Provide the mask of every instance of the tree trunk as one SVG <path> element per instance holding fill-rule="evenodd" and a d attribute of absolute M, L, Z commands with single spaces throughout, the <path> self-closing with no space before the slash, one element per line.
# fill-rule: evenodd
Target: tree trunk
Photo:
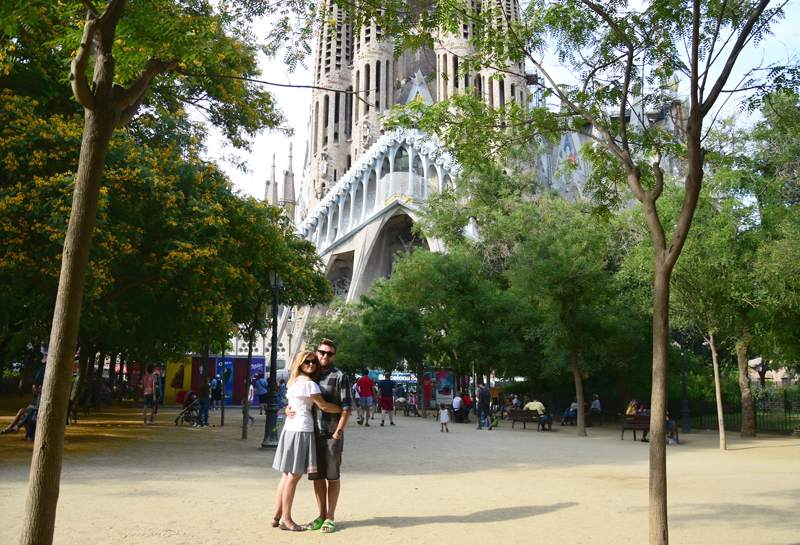
<path fill-rule="evenodd" d="M 65 240 L 55 308 L 53 317 L 47 363 L 48 371 L 45 378 L 40 404 L 23 525 L 20 543 L 24 545 L 44 545 L 52 543 L 59 492 L 66 418 L 72 370 L 74 361 L 89 254 L 96 217 L 103 169 L 109 144 L 116 124 L 116 117 L 86 109 L 85 125 L 69 223 Z"/>
<path fill-rule="evenodd" d="M 247 439 L 247 433 L 249 422 L 249 414 L 250 400 L 249 389 L 252 354 L 256 325 L 258 322 L 261 305 L 260 298 L 256 305 L 253 319 L 254 321 L 248 332 L 248 346 L 247 369 L 245 383 L 245 396 L 243 402 L 243 416 L 242 439 Z M 277 350 L 277 346 L 273 346 L 273 350 Z"/>
<path fill-rule="evenodd" d="M 423 418 L 427 418 L 427 413 L 425 405 L 424 388 L 424 363 L 421 358 L 418 363 L 417 378 L 417 402 L 418 410 Z"/>
<path fill-rule="evenodd" d="M 96 373 L 94 376 L 94 386 L 98 387 L 102 384 L 103 378 L 103 370 L 105 362 L 107 355 L 105 351 L 101 351 L 99 357 L 98 357 Z"/>
<path fill-rule="evenodd" d="M 621 390 L 622 397 L 623 403 L 623 407 L 627 407 L 631 400 L 630 388 L 628 383 L 627 376 L 622 369 L 618 369 L 617 374 Z"/>
<path fill-rule="evenodd" d="M 765 383 L 766 375 L 768 368 L 762 356 L 762 362 L 759 369 L 758 370 L 759 379 L 759 383 L 762 388 L 765 387 Z"/>
<path fill-rule="evenodd" d="M 531 376 L 529 380 L 530 380 L 530 391 L 531 399 L 538 396 L 540 392 L 541 387 L 536 377 Z"/>
<path fill-rule="evenodd" d="M 666 453 L 666 417 L 668 374 L 669 296 L 670 270 L 664 271 L 665 266 L 657 254 L 654 285 L 653 330 L 653 361 L 651 403 L 651 419 L 649 465 L 649 545 L 667 545 L 669 541 L 668 536 Z"/>
<path fill-rule="evenodd" d="M 743 334 L 742 339 L 736 344 L 737 356 L 737 360 L 739 371 L 739 385 L 741 393 L 742 418 L 741 437 L 756 437 L 756 426 L 754 404 L 750 384 L 748 358 L 749 349 L 752 338 L 752 333 L 748 323 L 743 324 Z"/>
<path fill-rule="evenodd" d="M 709 334 L 709 344 L 711 349 L 714 374 L 716 402 L 719 422 L 719 426 L 720 450 L 726 450 L 726 440 L 724 416 L 722 401 L 721 383 L 717 349 L 713 334 Z"/>
<path fill-rule="evenodd" d="M 110 357 L 109 380 L 109 384 L 112 390 L 116 382 L 116 369 L 115 371 L 117 359 L 119 355 L 118 353 L 112 353 Z"/>
<path fill-rule="evenodd" d="M 225 425 L 225 414 L 224 391 L 223 387 L 223 394 L 221 402 L 220 413 L 220 425 L 221 427 Z M 223 376 L 224 375 L 225 355 L 225 350 L 227 342 L 227 337 L 222 344 L 222 354 L 221 352 Z M 206 361 L 205 371 L 206 377 L 210 376 L 208 368 L 207 356 Z M 207 347 L 206 353 L 208 350 L 208 345 Z M 216 371 L 216 364 L 215 369 Z"/>
<path fill-rule="evenodd" d="M 81 346 L 79 356 L 77 374 L 71 390 L 69 400 L 73 402 L 73 421 L 77 423 L 78 403 L 83 392 L 83 386 L 87 374 L 88 364 L 94 355 L 94 348 L 87 335 L 81 342 Z"/>
<path fill-rule="evenodd" d="M 582 384 L 582 379 L 578 363 L 578 355 L 580 345 L 576 343 L 572 347 L 570 351 L 570 359 L 575 383 L 577 402 L 578 406 L 577 413 L 578 426 L 577 435 L 580 437 L 587 437 L 585 421 L 584 394 Z"/>

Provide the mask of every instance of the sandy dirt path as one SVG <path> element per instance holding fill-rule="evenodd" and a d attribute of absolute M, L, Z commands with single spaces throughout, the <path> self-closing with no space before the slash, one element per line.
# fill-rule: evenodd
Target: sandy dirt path
<path fill-rule="evenodd" d="M 260 448 L 265 420 L 261 415 L 246 440 L 241 440 L 241 411 L 227 410 L 227 426 L 201 429 L 172 425 L 176 409 L 163 409 L 156 426 L 142 426 L 138 410 L 117 405 L 68 428 L 55 542 L 59 544 L 187 544 L 336 543 L 581 544 L 643 544 L 647 542 L 647 446 L 628 437 L 621 442 L 618 425 L 590 428 L 588 438 L 576 438 L 574 427 L 556 427 L 552 434 L 510 427 L 509 421 L 492 431 L 477 431 L 473 425 L 451 424 L 449 433 L 441 433 L 434 420 L 398 416 L 396 427 L 360 427 L 352 421 L 346 432 L 342 487 L 335 534 L 283 532 L 269 527 L 279 474 L 271 469 L 273 454 Z M 729 452 L 719 452 L 717 432 L 703 431 L 681 437 L 681 445 L 668 446 L 670 538 L 675 544 L 800 544 L 800 439 L 765 435 L 748 441 L 729 433 Z M 0 436 L 0 544 L 17 543 L 21 525 L 32 446 L 13 435 Z M 301 523 L 317 516 L 312 487 L 304 478 L 298 488 L 293 516 Z M 10 411 L 3 411 L 2 428 L 10 422 Z M 219 412 L 211 412 L 211 423 L 219 422 Z"/>

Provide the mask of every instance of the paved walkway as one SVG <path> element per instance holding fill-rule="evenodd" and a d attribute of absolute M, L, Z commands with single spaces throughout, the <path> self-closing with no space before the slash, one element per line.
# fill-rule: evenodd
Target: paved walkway
<path fill-rule="evenodd" d="M 574 427 L 555 427 L 551 434 L 511 427 L 506 420 L 494 431 L 477 431 L 473 425 L 450 424 L 450 433 L 441 433 L 435 420 L 396 416 L 397 426 L 358 427 L 353 419 L 346 433 L 342 491 L 335 535 L 307 532 L 299 536 L 269 528 L 278 475 L 271 467 L 273 454 L 260 449 L 265 417 L 261 416 L 246 441 L 241 440 L 241 411 L 227 411 L 228 426 L 203 429 L 172 425 L 176 409 L 163 410 L 156 427 L 141 426 L 139 409 L 115 406 L 69 428 L 56 532 L 56 543 L 171 544 L 353 543 L 558 544 L 643 544 L 647 542 L 648 446 L 628 438 L 620 442 L 618 425 L 590 428 L 588 438 L 576 438 Z M 796 509 L 800 501 L 800 439 L 768 436 L 745 440 L 729 433 L 730 451 L 720 453 L 715 431 L 680 436 L 682 444 L 668 447 L 670 537 L 674 544 L 787 544 L 800 542 L 800 529 Z M 18 540 L 28 476 L 31 445 L 8 435 L 0 437 L 0 511 L 4 515 L 0 544 Z M 316 515 L 312 487 L 304 479 L 298 489 L 294 513 L 297 521 L 310 520 Z M 6 410 L 0 420 L 3 428 L 11 418 Z M 219 421 L 219 412 L 211 411 L 211 423 Z"/>

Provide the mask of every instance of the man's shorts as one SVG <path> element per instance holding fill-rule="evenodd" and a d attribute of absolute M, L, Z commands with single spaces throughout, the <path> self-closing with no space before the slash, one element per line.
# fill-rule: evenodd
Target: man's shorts
<path fill-rule="evenodd" d="M 667 421 L 666 429 L 672 429 L 676 426 L 674 426 L 674 422 L 670 421 Z"/>
<path fill-rule="evenodd" d="M 362 406 L 372 406 L 373 404 L 373 398 L 374 397 L 371 396 L 367 397 L 360 397 L 359 400 L 359 405 Z"/>
<path fill-rule="evenodd" d="M 393 411 L 394 409 L 394 399 L 391 397 L 381 397 L 381 407 L 382 411 Z"/>
<path fill-rule="evenodd" d="M 264 394 L 258 394 L 259 402 L 261 404 L 267 404 L 268 402 L 268 394 L 266 393 Z"/>
<path fill-rule="evenodd" d="M 329 481 L 337 481 L 340 477 L 340 470 L 343 448 L 343 438 L 337 439 L 332 436 L 316 436 L 317 472 L 308 474 L 308 480 L 317 480 L 326 479 Z"/>
<path fill-rule="evenodd" d="M 212 401 L 220 401 L 221 399 L 221 392 L 212 392 Z"/>
<path fill-rule="evenodd" d="M 147 394 L 143 396 L 144 400 L 144 406 L 155 406 L 156 404 L 155 400 L 155 396 L 152 394 Z"/>

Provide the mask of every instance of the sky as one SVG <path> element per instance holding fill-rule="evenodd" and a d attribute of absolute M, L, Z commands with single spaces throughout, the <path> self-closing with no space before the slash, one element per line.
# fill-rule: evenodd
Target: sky
<path fill-rule="evenodd" d="M 299 191 L 306 147 L 312 90 L 270 87 L 278 106 L 283 112 L 287 120 L 286 125 L 294 129 L 294 136 L 288 137 L 280 133 L 264 133 L 255 138 L 251 153 L 238 153 L 232 148 L 224 146 L 218 134 L 212 133 L 207 144 L 208 150 L 207 158 L 217 161 L 239 190 L 260 199 L 264 198 L 265 182 L 269 177 L 274 154 L 278 180 L 288 165 L 289 144 L 293 143 L 293 169 L 295 173 L 295 190 Z M 796 55 L 800 49 L 800 2 L 794 2 L 786 6 L 786 18 L 774 27 L 774 36 L 768 38 L 756 46 L 749 47 L 740 57 L 737 63 L 739 78 L 742 74 L 741 67 L 758 65 L 763 59 L 765 64 Z M 300 68 L 290 74 L 282 60 L 261 57 L 262 80 L 285 84 L 309 85 L 313 83 L 311 71 Z M 225 155 L 234 155 L 247 161 L 249 172 L 243 173 L 224 160 Z M 261 21 L 255 28 L 257 33 L 266 34 L 264 27 L 269 22 Z M 688 89 L 685 80 L 679 87 L 679 94 L 686 94 Z M 310 57 L 308 61 L 310 67 L 315 59 Z M 563 74 L 563 70 L 555 69 L 556 73 Z"/>

